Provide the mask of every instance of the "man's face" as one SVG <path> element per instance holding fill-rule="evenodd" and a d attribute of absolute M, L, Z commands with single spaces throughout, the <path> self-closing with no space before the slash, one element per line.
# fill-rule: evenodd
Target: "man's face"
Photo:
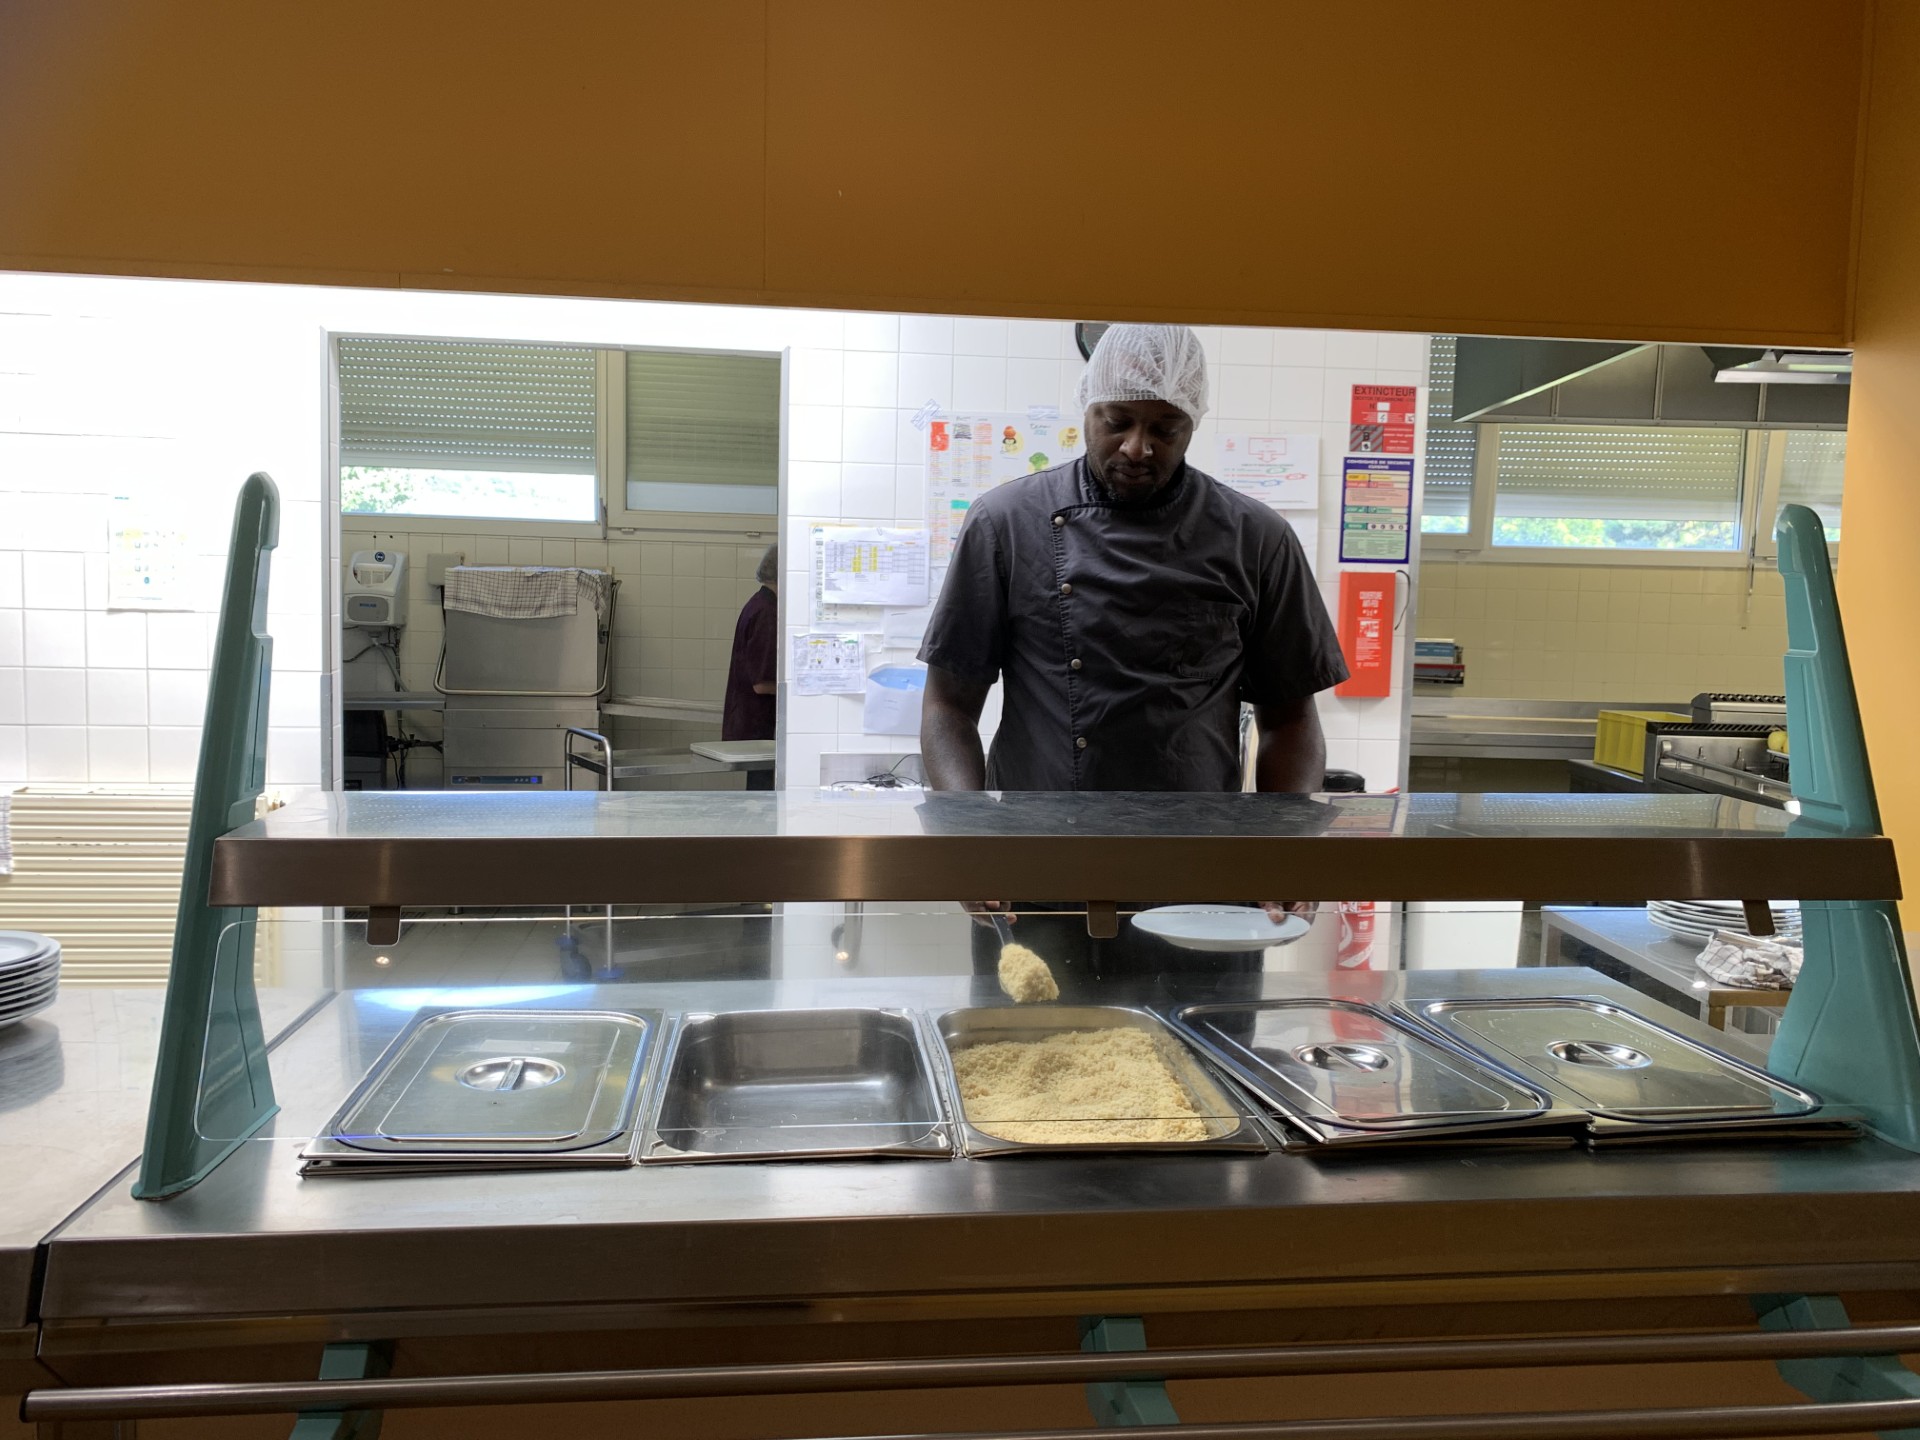
<path fill-rule="evenodd" d="M 1149 499 L 1171 480 L 1181 464 L 1193 436 L 1193 423 L 1184 411 L 1162 400 L 1099 403 L 1088 407 L 1085 417 L 1088 463 L 1096 479 L 1121 503 L 1138 503 Z"/>

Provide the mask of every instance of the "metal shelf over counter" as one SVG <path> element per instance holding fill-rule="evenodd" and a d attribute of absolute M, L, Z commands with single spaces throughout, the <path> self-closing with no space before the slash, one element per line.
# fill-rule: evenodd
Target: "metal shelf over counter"
<path fill-rule="evenodd" d="M 1639 902 L 1649 899 L 1897 899 L 1900 892 L 1892 844 L 1882 836 L 1836 834 L 1751 803 L 1707 795 L 1495 795 L 1428 793 L 1389 797 L 1128 793 L 845 795 L 825 791 L 755 794 L 587 792 L 549 795 L 353 792 L 311 797 L 245 825 L 216 841 L 210 899 L 219 906 L 350 906 L 529 905 L 736 901 L 928 901 L 979 895 L 1053 901 L 1242 901 L 1284 891 L 1288 897 Z"/>

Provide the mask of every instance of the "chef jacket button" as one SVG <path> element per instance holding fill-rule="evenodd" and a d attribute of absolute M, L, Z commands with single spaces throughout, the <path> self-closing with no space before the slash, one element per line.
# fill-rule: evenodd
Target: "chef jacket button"
<path fill-rule="evenodd" d="M 1052 516 L 1052 523 L 1054 527 L 1059 528 L 1064 526 L 1066 522 L 1066 517 L 1062 514 L 1056 514 Z"/>
<path fill-rule="evenodd" d="M 1075 739 L 1075 744 L 1076 748 L 1084 750 L 1088 744 L 1086 737 L 1080 736 Z"/>
<path fill-rule="evenodd" d="M 1070 596 L 1072 593 L 1072 587 L 1070 583 L 1062 583 L 1059 589 L 1059 593 L 1063 596 Z"/>
<path fill-rule="evenodd" d="M 1077 657 L 1070 660 L 1070 669 L 1077 672 L 1082 669 L 1083 663 L 1081 659 Z"/>

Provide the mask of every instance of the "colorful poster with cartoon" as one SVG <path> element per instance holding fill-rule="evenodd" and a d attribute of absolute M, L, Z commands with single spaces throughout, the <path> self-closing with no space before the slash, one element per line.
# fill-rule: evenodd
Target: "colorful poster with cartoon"
<path fill-rule="evenodd" d="M 927 426 L 926 468 L 932 567 L 939 569 L 947 564 L 962 521 L 974 500 L 999 484 L 1064 463 L 1084 452 L 1084 438 L 1079 422 L 1069 423 L 1012 412 L 959 414 L 930 419 Z"/>

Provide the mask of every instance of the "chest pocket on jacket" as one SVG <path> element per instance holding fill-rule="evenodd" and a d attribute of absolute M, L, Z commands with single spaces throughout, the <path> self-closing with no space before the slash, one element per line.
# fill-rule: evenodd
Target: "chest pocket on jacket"
<path fill-rule="evenodd" d="M 1216 677 L 1238 659 L 1242 646 L 1239 627 L 1241 607 L 1231 604 L 1185 601 L 1166 604 L 1155 611 L 1152 628 L 1157 650 L 1168 673 L 1178 678 Z"/>

